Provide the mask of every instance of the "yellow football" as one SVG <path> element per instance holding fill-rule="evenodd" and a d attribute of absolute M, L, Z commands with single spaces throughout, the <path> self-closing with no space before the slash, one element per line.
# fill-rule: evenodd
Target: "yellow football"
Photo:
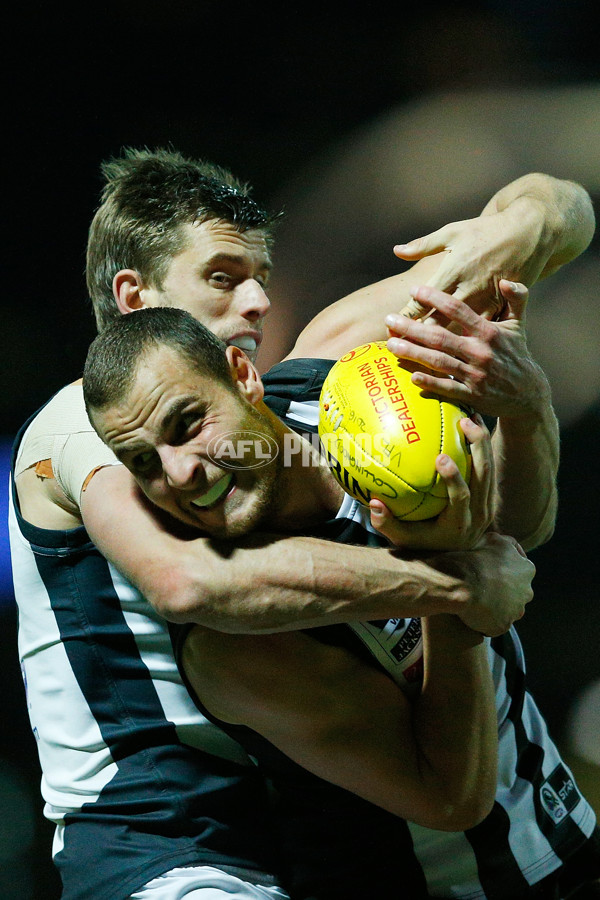
<path fill-rule="evenodd" d="M 458 422 L 471 412 L 437 396 L 425 393 L 411 381 L 411 373 L 401 367 L 398 359 L 388 350 L 385 342 L 375 342 L 360 346 L 346 354 L 333 365 L 323 385 L 320 398 L 319 435 L 324 452 L 333 474 L 344 490 L 366 506 L 371 498 L 381 499 L 396 517 L 405 520 L 424 520 L 438 515 L 447 504 L 447 489 L 435 467 L 436 456 L 443 452 L 455 460 L 462 476 L 468 484 L 471 468 L 470 449 Z"/>

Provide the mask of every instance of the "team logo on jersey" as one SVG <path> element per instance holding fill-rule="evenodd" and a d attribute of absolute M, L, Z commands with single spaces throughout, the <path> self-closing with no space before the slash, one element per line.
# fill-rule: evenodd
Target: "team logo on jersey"
<path fill-rule="evenodd" d="M 540 791 L 540 797 L 543 808 L 555 824 L 559 824 L 564 820 L 580 801 L 581 797 L 572 776 L 563 765 L 559 764 L 542 785 Z"/>

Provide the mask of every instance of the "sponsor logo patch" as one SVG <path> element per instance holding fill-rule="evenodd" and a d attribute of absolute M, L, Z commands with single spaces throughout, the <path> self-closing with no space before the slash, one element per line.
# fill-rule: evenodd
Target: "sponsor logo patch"
<path fill-rule="evenodd" d="M 559 764 L 542 785 L 540 791 L 540 797 L 542 805 L 545 811 L 555 824 L 558 824 L 567 818 L 569 814 L 581 800 L 581 796 L 571 775 L 564 766 Z"/>

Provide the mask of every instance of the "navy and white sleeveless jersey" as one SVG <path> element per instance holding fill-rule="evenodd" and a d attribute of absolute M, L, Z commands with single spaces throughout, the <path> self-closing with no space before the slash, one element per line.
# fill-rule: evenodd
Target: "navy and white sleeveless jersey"
<path fill-rule="evenodd" d="M 19 651 L 31 723 L 39 750 L 45 815 L 56 824 L 53 854 L 64 885 L 63 900 L 121 900 L 155 877 L 176 866 L 204 864 L 247 869 L 249 874 L 274 871 L 270 854 L 274 843 L 268 825 L 265 788 L 256 768 L 238 744 L 202 716 L 189 697 L 177 669 L 166 624 L 92 544 L 83 526 L 62 532 L 34 527 L 21 517 L 14 487 L 10 504 L 10 539 L 19 626 Z M 26 425 L 16 438 L 13 461 L 25 431 Z"/>
<path fill-rule="evenodd" d="M 426 877 L 428 893 L 434 897 L 499 900 L 514 900 L 531 897 L 531 887 L 552 873 L 561 871 L 564 863 L 593 843 L 588 840 L 595 829 L 596 817 L 548 734 L 544 720 L 526 687 L 523 651 L 514 627 L 507 634 L 487 641 L 489 660 L 495 684 L 499 739 L 498 786 L 493 810 L 481 824 L 463 833 L 437 831 L 409 824 L 410 837 L 395 855 L 393 864 L 397 867 L 398 885 L 402 884 L 403 859 L 414 856 Z M 418 619 L 394 619 L 309 630 L 316 637 L 323 631 L 322 639 L 351 646 L 363 645 L 405 690 L 419 678 L 421 651 L 420 623 Z M 310 437 L 317 432 L 319 390 L 332 362 L 308 359 L 278 364 L 264 378 L 267 404 L 293 429 Z M 336 517 L 312 534 L 342 542 L 361 544 L 382 544 L 381 538 L 372 531 L 367 510 L 347 495 Z M 600 877 L 600 858 L 594 857 L 594 864 Z"/>

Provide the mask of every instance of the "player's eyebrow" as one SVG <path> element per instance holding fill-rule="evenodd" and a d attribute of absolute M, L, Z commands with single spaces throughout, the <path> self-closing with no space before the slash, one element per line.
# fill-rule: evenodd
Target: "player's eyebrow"
<path fill-rule="evenodd" d="M 174 400 L 168 405 L 155 427 L 156 439 L 160 441 L 163 435 L 167 434 L 173 423 L 191 404 L 200 416 L 206 407 L 206 403 L 200 403 L 197 396 L 192 394 L 180 397 Z M 136 439 L 130 442 L 115 446 L 111 443 L 111 448 L 119 460 L 123 461 L 137 453 L 147 451 L 151 445 L 147 441 Z"/>
<path fill-rule="evenodd" d="M 198 404 L 198 398 L 193 395 L 187 395 L 178 398 L 171 402 L 165 410 L 158 424 L 159 433 L 163 434 L 170 428 L 174 420 L 176 420 L 191 403 Z"/>
<path fill-rule="evenodd" d="M 249 258 L 244 253 L 238 253 L 217 251 L 206 260 L 205 266 L 209 267 L 222 262 L 229 262 L 240 266 L 249 264 Z M 266 256 L 261 262 L 260 268 L 270 272 L 272 268 L 272 261 Z"/>

